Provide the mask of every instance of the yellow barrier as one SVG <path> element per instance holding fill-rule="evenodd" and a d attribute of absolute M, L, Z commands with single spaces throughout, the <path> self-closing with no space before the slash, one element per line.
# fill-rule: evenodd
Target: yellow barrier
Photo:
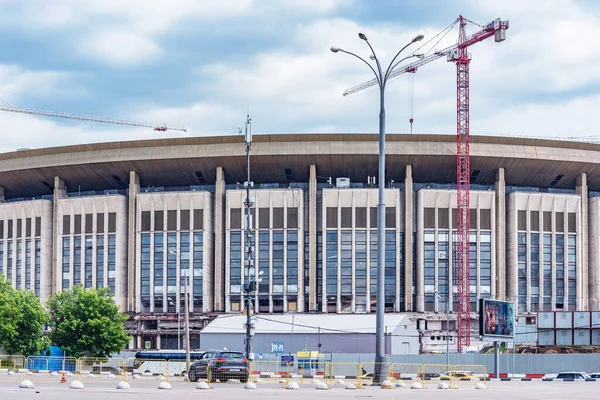
<path fill-rule="evenodd" d="M 485 365 L 453 365 L 453 375 L 455 382 L 455 386 L 464 385 L 474 385 L 481 381 L 487 386 L 487 376 L 486 369 Z"/>
<path fill-rule="evenodd" d="M 388 376 L 391 378 L 392 382 L 409 382 L 420 380 L 422 375 L 422 364 L 402 363 L 395 363 L 389 365 L 388 372 Z"/>

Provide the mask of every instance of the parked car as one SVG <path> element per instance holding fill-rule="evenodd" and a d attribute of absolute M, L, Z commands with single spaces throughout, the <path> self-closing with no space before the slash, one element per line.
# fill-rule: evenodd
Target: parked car
<path fill-rule="evenodd" d="M 190 365 L 190 370 L 188 374 L 189 380 L 194 382 L 200 379 L 208 379 L 209 368 L 210 366 L 210 381 L 218 381 L 225 382 L 230 379 L 238 379 L 243 383 L 247 383 L 249 376 L 249 364 L 243 352 L 224 350 L 208 350 L 202 354 L 199 358 Z"/>
<path fill-rule="evenodd" d="M 591 378 L 587 373 L 583 372 L 562 372 L 557 375 L 556 379 L 567 379 L 580 380 L 584 380 L 591 379 Z"/>
<path fill-rule="evenodd" d="M 93 365 L 92 368 L 91 374 L 107 374 L 122 375 L 124 372 L 121 368 L 113 366 L 105 365 Z"/>
<path fill-rule="evenodd" d="M 594 372 L 596 373 L 591 373 L 589 374 L 590 378 L 596 379 L 600 379 L 600 372 Z"/>
<path fill-rule="evenodd" d="M 451 377 L 458 380 L 469 380 L 474 379 L 474 380 L 478 379 L 477 377 L 473 375 L 471 371 L 450 371 L 445 374 L 439 376 L 439 378 L 444 379 L 450 379 Z"/>

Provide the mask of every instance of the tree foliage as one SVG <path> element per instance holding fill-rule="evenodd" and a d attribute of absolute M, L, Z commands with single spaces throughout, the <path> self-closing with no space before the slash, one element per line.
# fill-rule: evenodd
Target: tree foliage
<path fill-rule="evenodd" d="M 43 327 L 49 323 L 49 318 L 48 314 L 41 304 L 40 301 L 31 290 L 17 290 L 13 289 L 9 281 L 5 279 L 3 275 L 0 275 L 0 346 L 4 347 L 8 354 L 22 354 L 26 356 L 38 354 L 49 346 L 49 341 L 47 337 L 43 335 Z"/>
<path fill-rule="evenodd" d="M 92 289 L 85 289 L 80 286 L 55 294 L 50 300 L 48 304 L 50 310 L 52 331 L 50 336 L 53 343 L 63 349 L 70 357 L 107 357 L 112 353 L 121 351 L 128 342 L 129 338 L 123 324 L 128 318 L 125 314 L 121 313 L 114 302 L 113 297 L 108 288 Z"/>

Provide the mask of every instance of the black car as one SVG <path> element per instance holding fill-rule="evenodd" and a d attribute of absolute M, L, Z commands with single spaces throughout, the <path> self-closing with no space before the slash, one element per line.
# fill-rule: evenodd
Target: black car
<path fill-rule="evenodd" d="M 208 379 L 209 372 L 211 382 L 218 381 L 225 382 L 230 379 L 238 379 L 243 383 L 247 383 L 249 376 L 249 364 L 244 353 L 236 351 L 222 350 L 210 350 L 205 352 L 195 361 L 190 366 L 190 370 L 188 374 L 189 380 L 194 382 L 200 379 Z"/>

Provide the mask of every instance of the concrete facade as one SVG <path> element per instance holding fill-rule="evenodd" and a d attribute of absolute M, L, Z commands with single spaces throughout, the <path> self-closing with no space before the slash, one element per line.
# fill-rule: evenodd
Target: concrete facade
<path fill-rule="evenodd" d="M 131 315 L 130 332 L 135 333 L 134 348 L 150 340 L 153 347 L 172 344 L 180 318 L 186 276 L 190 277 L 193 337 L 217 312 L 244 313 L 240 290 L 245 280 L 243 230 L 243 191 L 238 183 L 245 180 L 245 146 L 241 137 L 212 137 L 80 145 L 0 154 L 0 228 L 0 260 L 14 287 L 35 289 L 42 299 L 75 284 L 110 287 L 120 308 Z M 521 313 L 534 313 L 539 310 L 597 310 L 600 306 L 600 200 L 600 173 L 594 160 L 600 159 L 600 145 L 542 140 L 473 137 L 471 144 L 471 309 L 476 319 L 477 299 L 483 296 L 516 302 Z M 377 185 L 369 178 L 377 175 L 377 135 L 266 135 L 254 137 L 252 161 L 256 256 L 254 273 L 263 270 L 265 278 L 254 301 L 259 314 L 297 313 L 366 314 L 374 313 L 374 273 L 376 269 L 373 210 L 377 205 Z M 387 144 L 386 221 L 386 309 L 388 313 L 409 312 L 429 314 L 457 308 L 452 268 L 456 202 L 454 137 L 449 135 L 389 135 Z M 26 266 L 39 242 L 39 272 Z M 28 225 L 33 230 L 30 237 L 23 236 Z M 241 218 L 232 226 L 232 216 Z"/>

